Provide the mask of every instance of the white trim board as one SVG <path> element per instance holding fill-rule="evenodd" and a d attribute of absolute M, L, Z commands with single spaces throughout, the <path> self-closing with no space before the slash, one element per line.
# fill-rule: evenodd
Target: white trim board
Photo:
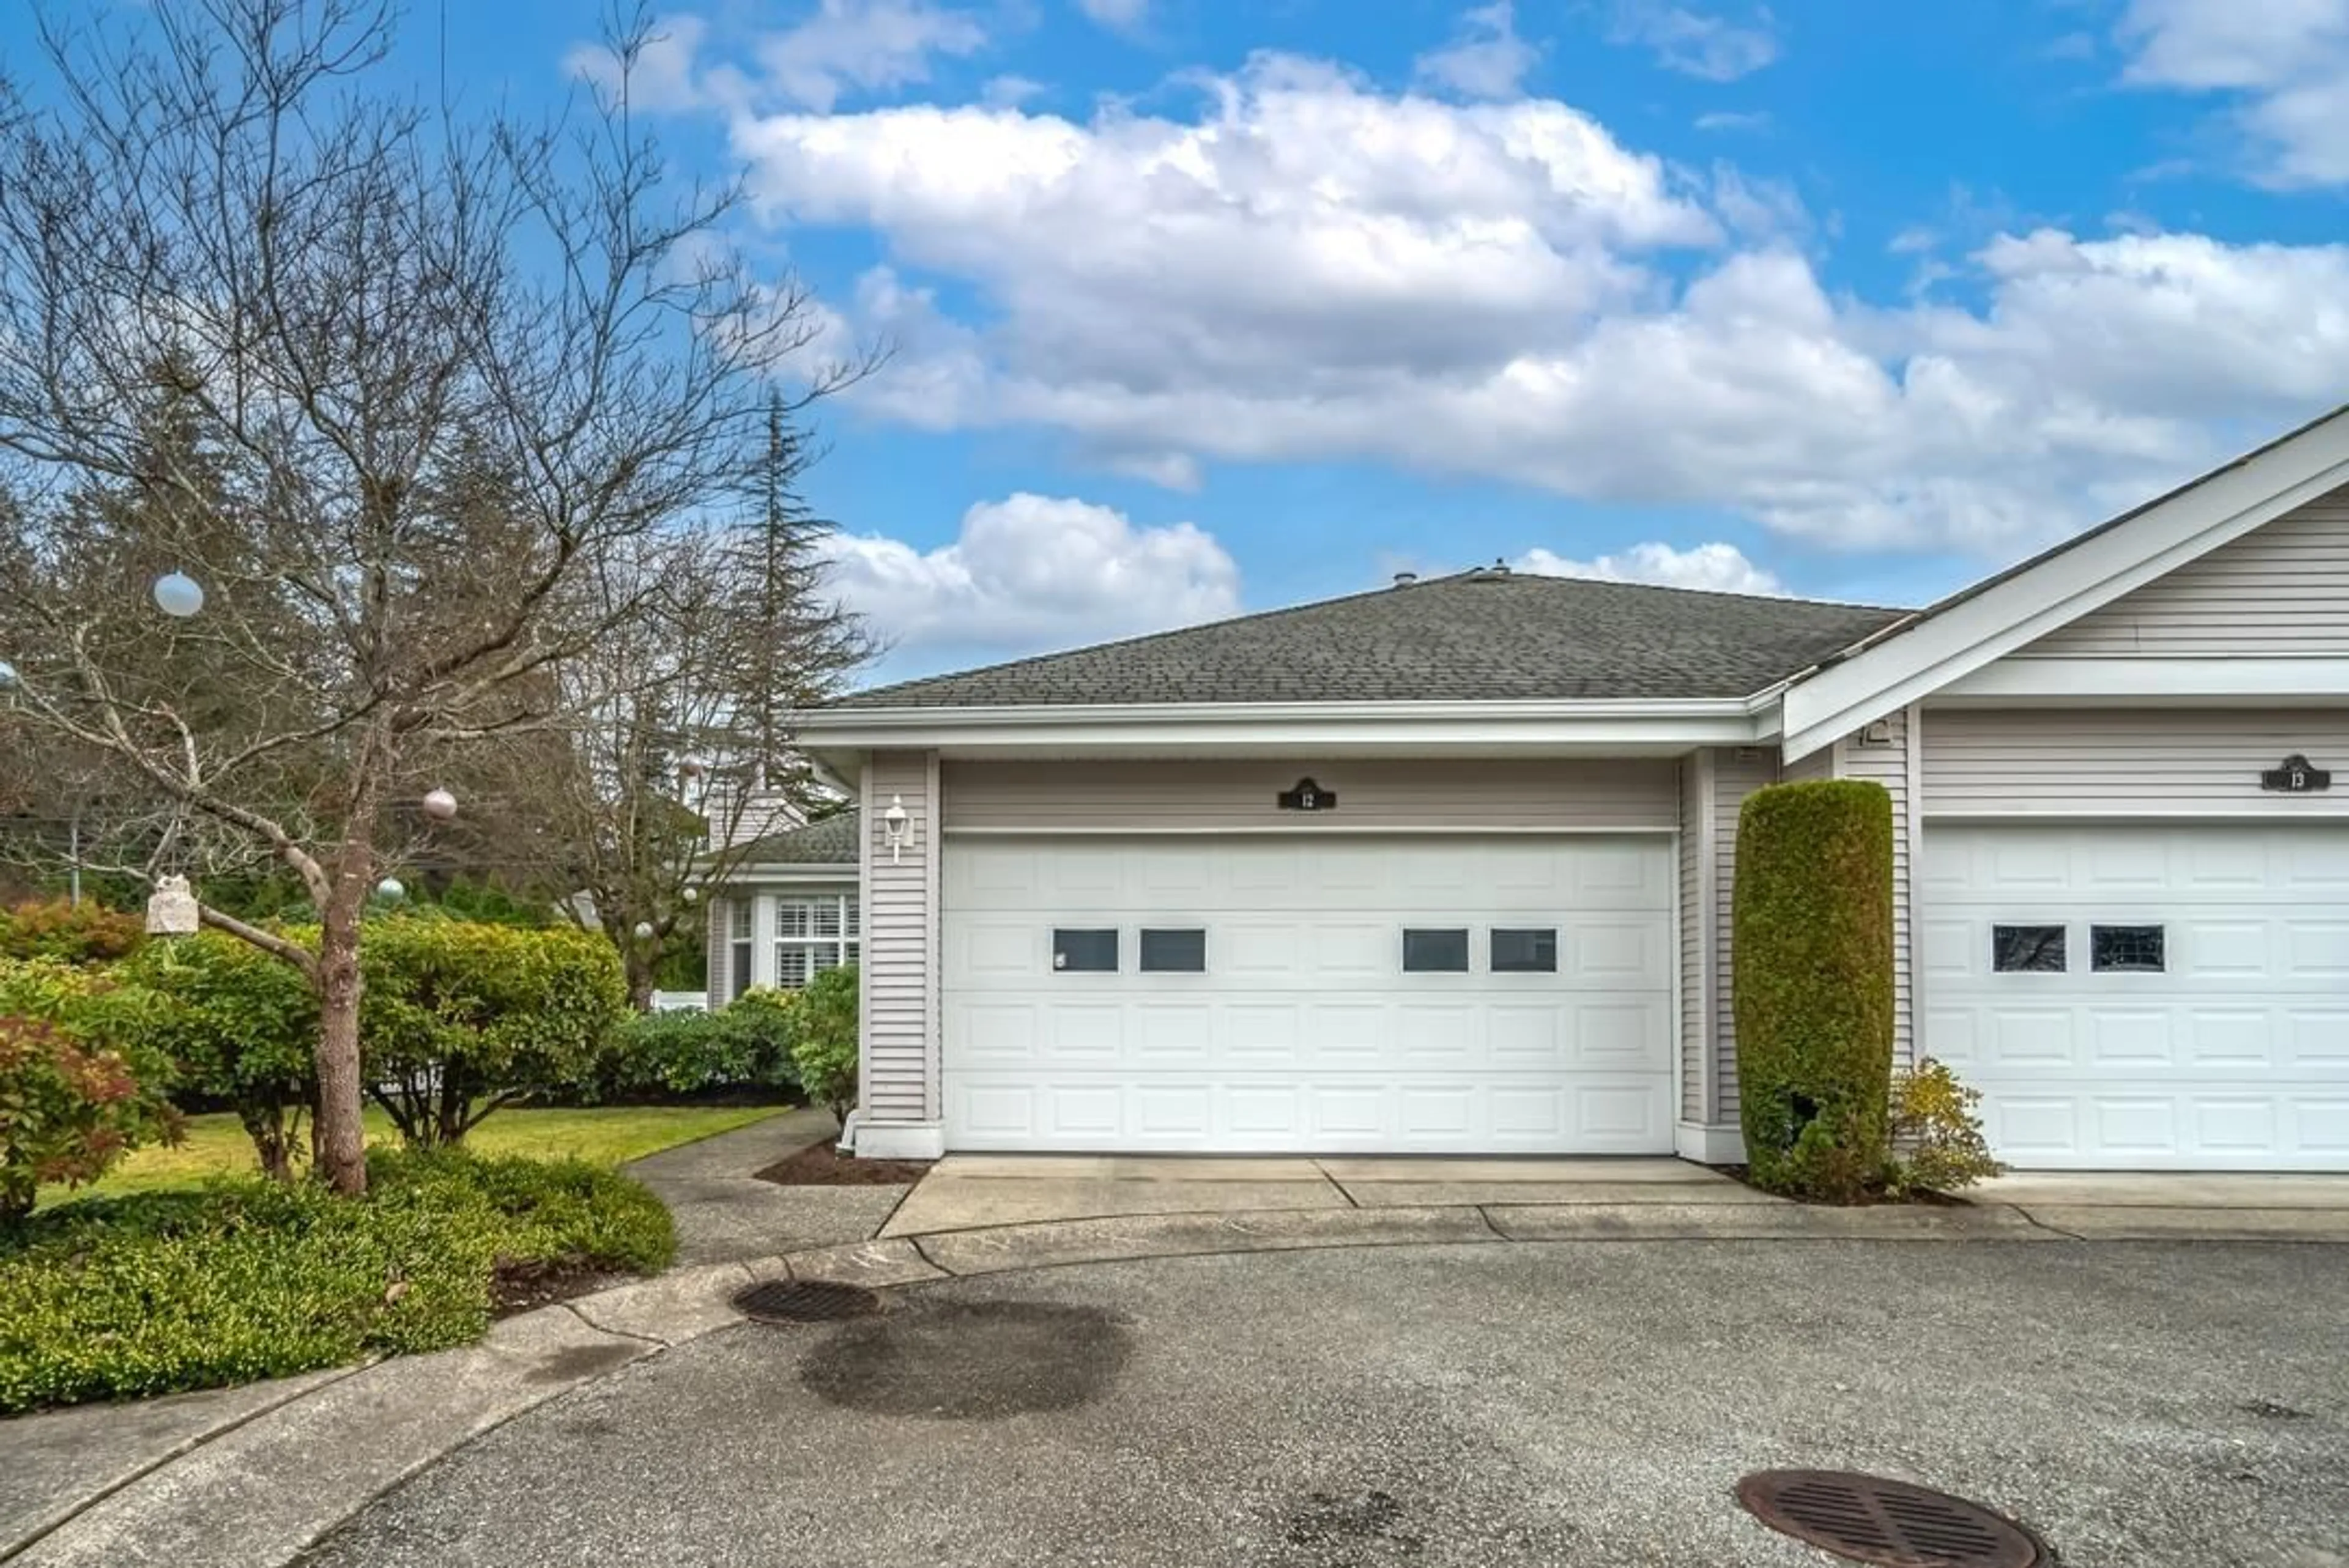
<path fill-rule="evenodd" d="M 2178 658 L 2014 656 L 1991 663 L 1938 689 L 1931 699 L 1938 705 L 1980 704 L 2010 707 L 2033 704 L 2069 705 L 2086 700 L 2142 706 L 2192 705 L 2214 699 L 2257 698 L 2264 705 L 2325 704 L 2349 701 L 2349 658 Z"/>
<path fill-rule="evenodd" d="M 1929 696 L 2061 626 L 2349 482 L 2349 407 L 2210 475 L 1936 614 L 1929 612 L 1791 686 L 1785 697 L 1785 758 L 1795 760 L 1902 707 Z"/>
<path fill-rule="evenodd" d="M 1516 837 L 1540 838 L 1640 835 L 1668 836 L 1678 832 L 1677 826 L 1665 824 L 1544 826 L 1452 824 L 1423 826 L 1406 824 L 1347 824 L 1317 822 L 1310 825 L 1280 823 L 1183 826 L 1062 825 L 1059 826 L 949 826 L 940 830 L 944 837 L 1053 838 L 1302 837 Z"/>

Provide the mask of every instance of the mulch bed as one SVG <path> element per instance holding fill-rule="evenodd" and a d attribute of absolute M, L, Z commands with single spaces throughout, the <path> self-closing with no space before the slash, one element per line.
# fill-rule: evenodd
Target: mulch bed
<path fill-rule="evenodd" d="M 626 1283 L 636 1276 L 577 1259 L 560 1259 L 522 1262 L 501 1262 L 496 1265 L 492 1284 L 492 1316 L 501 1319 Z"/>
<path fill-rule="evenodd" d="M 832 1142 L 826 1140 L 756 1172 L 758 1179 L 781 1185 L 834 1185 L 848 1186 L 911 1184 L 919 1181 L 933 1164 L 926 1161 L 864 1159 L 841 1156 Z"/>
<path fill-rule="evenodd" d="M 1922 1191 L 1905 1196 L 1896 1196 L 1883 1192 L 1868 1193 L 1844 1204 L 1796 1199 L 1791 1201 L 1823 1207 L 1913 1206 L 1951 1207 L 1972 1207 L 1971 1201 L 1959 1196 L 1932 1191 Z M 1749 1167 L 1744 1164 L 1714 1164 L 1709 1168 L 1756 1191 L 1768 1191 L 1752 1181 Z"/>

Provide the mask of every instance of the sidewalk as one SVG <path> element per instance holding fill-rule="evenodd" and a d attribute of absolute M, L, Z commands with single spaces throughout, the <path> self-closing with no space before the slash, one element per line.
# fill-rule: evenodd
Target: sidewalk
<path fill-rule="evenodd" d="M 891 1214 L 910 1190 L 905 1185 L 784 1187 L 757 1179 L 755 1172 L 836 1134 L 837 1125 L 828 1111 L 806 1107 L 720 1135 L 656 1153 L 625 1167 L 626 1171 L 652 1189 L 670 1210 L 676 1224 L 680 1267 L 767 1257 L 807 1248 L 868 1238 Z"/>

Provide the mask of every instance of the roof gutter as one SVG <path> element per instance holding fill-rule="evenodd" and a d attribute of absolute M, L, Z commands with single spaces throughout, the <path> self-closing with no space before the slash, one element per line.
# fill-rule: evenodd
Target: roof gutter
<path fill-rule="evenodd" d="M 838 754 L 884 749 L 1112 751 L 1143 745 L 1270 753 L 1315 747 L 1402 749 L 1439 746 L 1504 749 L 1603 749 L 1612 747 L 1667 748 L 1753 743 L 1770 727 L 1749 697 L 1724 698 L 1325 703 L 1172 703 L 1015 706 L 986 707 L 830 708 L 801 716 L 798 740 L 812 752 Z"/>

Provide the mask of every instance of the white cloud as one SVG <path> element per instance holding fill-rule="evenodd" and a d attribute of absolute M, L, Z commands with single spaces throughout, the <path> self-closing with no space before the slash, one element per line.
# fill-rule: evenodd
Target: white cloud
<path fill-rule="evenodd" d="M 852 90 L 882 91 L 928 81 L 933 57 L 968 57 L 986 47 L 988 36 L 973 15 L 933 5 L 926 0 L 822 0 L 817 12 L 798 26 L 763 37 L 755 50 L 770 85 L 790 101 L 825 113 Z"/>
<path fill-rule="evenodd" d="M 1084 501 L 1021 492 L 968 509 L 954 543 L 926 551 L 884 536 L 837 536 L 829 542 L 832 589 L 901 655 L 928 648 L 1012 652 L 1071 645 L 1226 617 L 1239 609 L 1239 570 L 1214 537 L 1188 522 L 1138 528 L 1121 511 Z"/>
<path fill-rule="evenodd" d="M 1463 14 L 1454 39 L 1444 47 L 1420 56 L 1414 63 L 1414 77 L 1475 98 L 1506 98 L 1518 95 L 1522 79 L 1538 61 L 1539 49 L 1518 36 L 1515 29 L 1512 0 L 1497 0 Z"/>
<path fill-rule="evenodd" d="M 1659 0 L 1617 0 L 1609 34 L 1612 42 L 1647 46 L 1665 68 L 1716 83 L 1733 80 L 1767 67 L 1779 57 L 1780 47 L 1772 16 L 1766 9 L 1756 9 L 1751 21 L 1739 23 Z"/>
<path fill-rule="evenodd" d="M 1078 0 L 1079 9 L 1089 18 L 1099 25 L 1119 31 L 1131 32 L 1139 28 L 1147 16 L 1150 0 Z"/>
<path fill-rule="evenodd" d="M 1754 564 L 1735 546 L 1723 542 L 1703 543 L 1683 551 L 1661 542 L 1637 543 L 1619 554 L 1603 554 L 1588 561 L 1568 559 L 1541 547 L 1530 550 L 1511 562 L 1515 570 L 1540 574 L 1757 595 L 1784 595 L 1785 589 L 1775 573 Z"/>
<path fill-rule="evenodd" d="M 1980 231 L 1929 259 L 1967 271 L 1975 304 L 1875 304 L 1831 294 L 1784 232 L 1802 232 L 1801 209 L 1783 189 L 1720 170 L 1702 189 L 1561 102 L 1460 105 L 1381 92 L 1329 66 L 1270 56 L 1207 86 L 1207 107 L 1192 119 L 1105 108 L 1086 122 L 1000 108 L 910 106 L 855 115 L 743 117 L 734 127 L 759 211 L 776 222 L 872 227 L 887 249 L 846 311 L 859 331 L 891 337 L 899 357 L 854 397 L 876 415 L 934 429 L 1028 426 L 1062 432 L 1086 460 L 1187 488 L 1209 461 L 1356 460 L 1513 481 L 1605 503 L 1725 507 L 1827 548 L 1959 550 L 2007 557 L 2137 500 L 2335 399 L 2349 352 L 2349 246 L 2231 245 L 2193 234 Z M 936 303 L 947 286 L 978 303 L 957 317 Z"/>
<path fill-rule="evenodd" d="M 706 32 L 706 22 L 695 15 L 667 15 L 656 19 L 632 59 L 623 61 L 607 44 L 580 44 L 565 56 L 565 67 L 573 75 L 594 84 L 599 90 L 616 96 L 624 88 L 631 109 L 657 112 L 687 109 L 701 102 L 702 94 L 695 77 L 695 58 Z"/>
<path fill-rule="evenodd" d="M 1711 132 L 1760 132 L 1768 130 L 1774 123 L 1772 115 L 1767 111 L 1737 112 L 1733 111 L 1714 111 L 1699 115 L 1693 122 L 1694 129 Z"/>
<path fill-rule="evenodd" d="M 2231 119 L 2253 176 L 2263 183 L 2287 188 L 2349 184 L 2349 0 L 2132 0 L 2117 31 L 2130 55 L 2123 79 L 2140 87 L 2232 94 L 2239 99 Z"/>

